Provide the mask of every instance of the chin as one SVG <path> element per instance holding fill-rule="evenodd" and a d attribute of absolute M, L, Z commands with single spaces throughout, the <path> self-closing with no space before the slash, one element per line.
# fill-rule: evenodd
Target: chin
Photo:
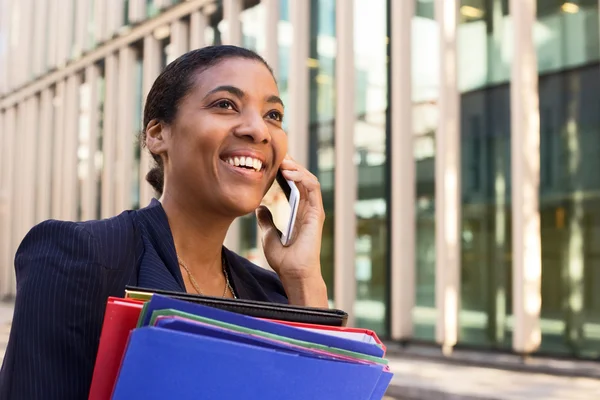
<path fill-rule="evenodd" d="M 229 213 L 236 217 L 240 217 L 252 213 L 260 206 L 262 199 L 248 199 L 250 198 L 241 199 L 238 197 L 226 199 L 229 200 L 222 203 L 222 204 L 227 206 Z"/>

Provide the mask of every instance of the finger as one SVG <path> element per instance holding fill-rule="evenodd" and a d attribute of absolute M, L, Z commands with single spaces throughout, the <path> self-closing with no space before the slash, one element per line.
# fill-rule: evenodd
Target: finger
<path fill-rule="evenodd" d="M 269 209 L 265 206 L 260 206 L 256 211 L 256 215 L 259 226 L 262 232 L 262 239 L 263 247 L 268 248 L 272 246 L 277 247 L 282 245 L 280 240 L 282 233 L 276 227 L 271 213 Z"/>
<path fill-rule="evenodd" d="M 306 170 L 281 170 L 284 177 L 302 186 L 306 190 L 307 199 L 309 204 L 322 210 L 323 209 L 322 196 L 320 184 L 317 178 Z"/>

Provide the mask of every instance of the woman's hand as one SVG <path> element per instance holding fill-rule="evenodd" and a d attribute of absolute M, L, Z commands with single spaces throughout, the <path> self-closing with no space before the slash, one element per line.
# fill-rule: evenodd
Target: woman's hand
<path fill-rule="evenodd" d="M 328 308 L 327 290 L 321 273 L 320 256 L 322 232 L 325 217 L 319 181 L 314 175 L 287 156 L 283 161 L 280 167 L 285 178 L 295 182 L 300 193 L 300 200 L 292 237 L 288 246 L 283 246 L 280 239 L 281 234 L 275 226 L 270 211 L 264 206 L 257 208 L 257 218 L 263 234 L 262 241 L 266 258 L 269 264 L 279 276 L 287 293 L 290 304 Z"/>

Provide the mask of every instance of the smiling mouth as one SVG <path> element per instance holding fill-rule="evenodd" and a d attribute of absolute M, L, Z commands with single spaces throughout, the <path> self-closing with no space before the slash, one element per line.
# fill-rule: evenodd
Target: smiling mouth
<path fill-rule="evenodd" d="M 240 157 L 228 157 L 222 160 L 234 167 L 246 170 L 258 172 L 262 171 L 264 168 L 262 161 L 255 158 L 242 156 Z"/>

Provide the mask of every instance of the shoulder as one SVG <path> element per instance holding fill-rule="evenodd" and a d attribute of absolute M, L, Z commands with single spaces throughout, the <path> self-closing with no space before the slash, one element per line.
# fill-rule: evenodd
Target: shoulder
<path fill-rule="evenodd" d="M 119 215 L 111 218 L 81 222 L 54 220 L 46 220 L 34 226 L 27 234 L 18 248 L 15 261 L 17 263 L 26 259 L 43 256 L 50 257 L 60 255 L 61 257 L 83 259 L 94 264 L 106 265 L 109 269 L 116 267 L 115 263 L 108 257 L 112 255 L 119 255 L 123 250 L 130 251 L 134 248 L 135 240 L 135 230 L 131 221 L 130 212 L 126 211 Z"/>
<path fill-rule="evenodd" d="M 258 285 L 259 289 L 263 291 L 266 296 L 266 300 L 279 303 L 287 303 L 288 301 L 287 296 L 282 283 L 277 274 L 271 270 L 268 270 L 257 265 L 245 258 L 229 250 L 225 250 L 229 253 L 229 256 L 234 265 L 240 266 L 244 273 L 242 278 L 246 284 L 253 284 Z"/>

